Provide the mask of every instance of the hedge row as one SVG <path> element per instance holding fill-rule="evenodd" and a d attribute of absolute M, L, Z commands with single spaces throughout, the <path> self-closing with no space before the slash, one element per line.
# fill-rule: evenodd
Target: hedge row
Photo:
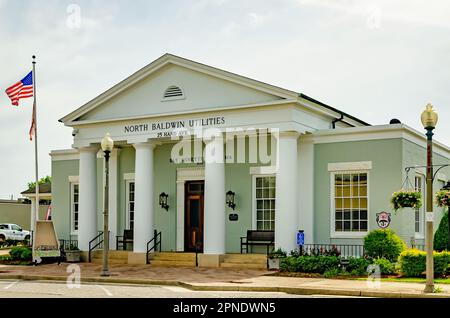
<path fill-rule="evenodd" d="M 426 252 L 415 249 L 410 249 L 401 253 L 399 259 L 399 265 L 400 271 L 404 276 L 409 277 L 421 277 L 426 270 Z M 434 272 L 435 276 L 442 276 L 450 273 L 449 269 L 450 261 L 450 252 L 445 251 L 441 252 L 434 251 Z"/>

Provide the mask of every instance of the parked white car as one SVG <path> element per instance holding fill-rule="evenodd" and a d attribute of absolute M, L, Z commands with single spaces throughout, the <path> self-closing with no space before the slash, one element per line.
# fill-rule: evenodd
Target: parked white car
<path fill-rule="evenodd" d="M 6 240 L 18 240 L 16 241 L 30 240 L 31 236 L 31 235 L 30 231 L 24 230 L 19 226 L 16 224 L 1 223 L 3 224 L 0 224 L 0 242 L 4 242 Z"/>

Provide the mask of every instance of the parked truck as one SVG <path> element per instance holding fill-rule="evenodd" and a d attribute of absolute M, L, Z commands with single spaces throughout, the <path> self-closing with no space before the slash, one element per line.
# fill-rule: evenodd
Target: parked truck
<path fill-rule="evenodd" d="M 0 226 L 0 243 L 1 243 L 7 240 L 15 240 L 17 241 L 30 240 L 31 236 L 31 235 L 30 231 L 24 230 L 19 226 L 17 224 L 1 223 Z"/>

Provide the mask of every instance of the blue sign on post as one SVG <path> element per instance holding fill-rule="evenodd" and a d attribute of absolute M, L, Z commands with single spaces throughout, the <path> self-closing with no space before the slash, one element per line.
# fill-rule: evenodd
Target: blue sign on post
<path fill-rule="evenodd" d="M 297 234 L 297 245 L 299 246 L 303 246 L 304 244 L 304 232 L 303 230 L 299 230 L 299 232 Z"/>

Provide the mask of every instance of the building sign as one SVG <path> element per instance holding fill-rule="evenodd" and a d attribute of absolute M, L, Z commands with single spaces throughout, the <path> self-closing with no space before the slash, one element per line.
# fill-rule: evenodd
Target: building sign
<path fill-rule="evenodd" d="M 124 126 L 123 131 L 124 133 L 128 134 L 144 132 L 157 132 L 157 137 L 170 137 L 174 135 L 174 134 L 178 136 L 183 135 L 183 131 L 187 135 L 187 130 L 191 129 L 207 127 L 212 127 L 225 124 L 225 118 L 221 116 L 212 117 L 196 119 L 192 119 L 171 121 L 167 121 L 152 123 L 137 124 L 133 125 L 128 125 Z"/>
<path fill-rule="evenodd" d="M 303 230 L 299 230 L 299 232 L 297 234 L 297 245 L 299 246 L 303 246 L 304 244 L 304 232 Z"/>
<path fill-rule="evenodd" d="M 377 213 L 376 216 L 376 221 L 379 227 L 383 229 L 387 228 L 390 224 L 391 220 L 391 213 L 388 213 L 384 211 L 383 212 Z"/>

